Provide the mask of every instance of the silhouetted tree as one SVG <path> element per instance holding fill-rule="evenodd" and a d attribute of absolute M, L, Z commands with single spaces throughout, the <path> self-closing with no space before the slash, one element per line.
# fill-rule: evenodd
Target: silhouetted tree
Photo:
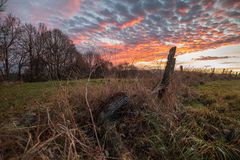
<path fill-rule="evenodd" d="M 97 78 L 101 77 L 101 78 L 105 77 L 106 73 L 107 75 L 109 71 L 112 67 L 112 63 L 103 59 L 100 54 L 93 52 L 86 52 L 88 53 L 84 54 L 84 60 L 88 65 L 89 73 L 92 72 L 92 76 L 93 78 Z"/>
<path fill-rule="evenodd" d="M 77 52 L 75 46 L 71 40 L 61 31 L 57 29 L 54 29 L 54 30 L 46 32 L 45 37 L 46 50 L 44 53 L 44 60 L 46 63 L 47 71 L 50 79 L 58 79 L 67 78 L 68 74 L 66 70 L 72 63 L 73 61 L 73 54 Z"/>
<path fill-rule="evenodd" d="M 32 71 L 31 79 L 35 81 L 38 80 L 45 80 L 47 79 L 46 74 L 47 76 L 46 69 L 44 58 L 44 54 L 46 51 L 46 44 L 45 44 L 47 28 L 43 23 L 40 23 L 38 26 L 37 31 L 35 36 L 36 36 L 35 40 L 34 41 L 34 56 L 32 60 L 32 67 L 31 71 Z"/>
<path fill-rule="evenodd" d="M 136 68 L 133 64 L 130 64 L 126 62 L 124 63 L 122 63 L 116 66 L 115 70 L 116 70 L 115 72 L 117 76 L 117 77 L 122 78 L 132 77 L 136 77 L 138 72 L 137 66 Z"/>
<path fill-rule="evenodd" d="M 0 12 L 4 11 L 4 5 L 6 4 L 7 0 L 0 0 Z"/>
<path fill-rule="evenodd" d="M 27 81 L 34 81 L 53 80 L 75 78 L 79 78 L 88 77 L 89 73 L 91 72 L 94 78 L 106 76 L 112 68 L 112 63 L 103 59 L 102 56 L 94 52 L 89 52 L 85 54 L 80 54 L 71 40 L 59 29 L 48 30 L 46 26 L 41 23 L 37 28 L 31 24 L 25 24 L 21 26 L 20 20 L 10 15 L 0 22 L 0 79 L 10 80 L 9 77 L 10 73 L 19 79 L 23 78 Z"/>
<path fill-rule="evenodd" d="M 75 53 L 74 56 L 72 65 L 68 68 L 70 75 L 68 75 L 75 79 L 81 78 L 85 78 L 88 77 L 89 71 L 89 64 L 84 60 L 84 56 L 83 55 L 79 53 Z"/>
<path fill-rule="evenodd" d="M 35 27 L 33 25 L 29 24 L 26 24 L 21 27 L 21 36 L 19 36 L 19 42 L 18 40 L 19 50 L 21 54 L 18 56 L 22 57 L 18 60 L 26 60 L 23 62 L 26 62 L 29 68 L 28 69 L 30 73 L 29 74 L 32 80 L 33 80 L 34 75 L 33 70 L 35 61 L 35 47 L 37 36 L 37 31 Z M 19 69 L 21 70 L 22 63 L 21 65 L 19 62 Z"/>
<path fill-rule="evenodd" d="M 8 15 L 5 19 L 0 25 L 0 47 L 1 53 L 0 51 L 1 57 L 0 55 L 2 62 L 2 70 L 4 74 L 4 76 L 6 80 L 9 79 L 10 69 L 13 64 L 10 63 L 14 60 L 13 49 L 14 51 L 14 45 L 20 33 L 20 21 L 18 18 L 11 16 L 13 15 Z"/>

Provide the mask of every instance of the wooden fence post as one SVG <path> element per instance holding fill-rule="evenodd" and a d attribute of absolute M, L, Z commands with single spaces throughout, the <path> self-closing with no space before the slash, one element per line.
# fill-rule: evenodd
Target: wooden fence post
<path fill-rule="evenodd" d="M 238 76 L 238 72 L 236 72 L 235 77 L 236 79 Z"/>
<path fill-rule="evenodd" d="M 183 72 L 183 66 L 181 64 L 180 69 L 180 71 Z"/>
<path fill-rule="evenodd" d="M 174 70 L 176 59 L 174 58 L 176 50 L 176 47 L 172 47 L 169 52 L 168 57 L 167 63 L 164 71 L 163 77 L 159 85 L 158 84 L 156 88 L 154 88 L 154 90 L 157 89 L 158 93 L 158 97 L 160 100 L 164 96 L 171 81 Z"/>
<path fill-rule="evenodd" d="M 215 72 L 215 68 L 210 69 L 212 70 L 211 72 L 211 76 L 210 74 L 211 78 L 213 76 Z"/>
<path fill-rule="evenodd" d="M 229 75 L 231 78 L 232 74 L 232 70 L 230 70 Z"/>
<path fill-rule="evenodd" d="M 223 75 L 225 72 L 225 67 L 222 72 Z"/>

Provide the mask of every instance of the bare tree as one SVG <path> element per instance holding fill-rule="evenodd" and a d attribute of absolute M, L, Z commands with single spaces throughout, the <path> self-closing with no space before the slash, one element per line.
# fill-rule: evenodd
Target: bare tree
<path fill-rule="evenodd" d="M 4 6 L 7 1 L 8 0 L 0 0 L 0 12 L 3 12 L 4 10 Z M 4 78 L 4 73 L 2 64 L 0 63 L 0 80 L 3 80 Z M 0 62 L 2 62 L 3 60 L 2 48 L 0 45 Z M 0 27 L 2 28 L 2 23 Z M 0 20 L 1 22 L 1 18 Z"/>
<path fill-rule="evenodd" d="M 20 49 L 18 45 L 18 41 L 14 46 L 17 46 L 13 48 L 16 48 L 14 49 L 13 60 L 12 62 L 15 67 L 15 72 L 12 73 L 16 73 L 17 71 L 17 76 L 20 81 L 22 78 L 23 68 L 27 66 L 27 59 L 28 61 L 27 53 Z"/>
<path fill-rule="evenodd" d="M 44 24 L 39 24 L 38 28 L 30 24 L 25 24 L 20 27 L 20 20 L 10 15 L 5 18 L 5 20 L 0 22 L 0 78 L 2 79 L 9 80 L 10 73 L 16 76 L 17 74 L 20 80 L 24 74 L 24 79 L 28 81 L 37 81 L 41 80 L 77 78 L 87 77 L 88 73 L 91 72 L 93 77 L 103 77 L 108 74 L 111 68 L 113 68 L 110 62 L 102 58 L 102 56 L 93 52 L 82 55 L 83 54 L 78 53 L 75 46 L 68 36 L 58 29 L 48 30 Z"/>
<path fill-rule="evenodd" d="M 4 5 L 6 4 L 7 0 L 0 0 L 0 12 L 4 11 Z"/>
<path fill-rule="evenodd" d="M 89 64 L 87 64 L 86 60 L 85 62 L 85 57 L 81 54 L 77 52 L 73 55 L 73 61 L 72 65 L 70 65 L 68 69 L 70 74 L 68 75 L 72 78 L 76 79 L 80 78 L 84 78 L 88 77 L 89 71 Z"/>
<path fill-rule="evenodd" d="M 73 61 L 73 54 L 77 52 L 75 46 L 71 40 L 63 33 L 59 30 L 58 29 L 54 29 L 54 30 L 46 32 L 45 42 L 46 46 L 46 51 L 44 54 L 44 60 L 45 60 L 50 79 L 62 79 L 62 78 L 67 76 L 66 70 L 65 69 L 71 65 Z"/>
<path fill-rule="evenodd" d="M 20 20 L 15 17 L 11 16 L 13 15 L 8 15 L 5 19 L 0 25 L 0 41 L 1 53 L 0 51 L 2 62 L 2 66 L 5 78 L 6 79 L 10 78 L 9 77 L 11 65 L 11 61 L 12 61 L 14 57 L 13 54 L 13 47 L 19 35 L 20 31 Z"/>
<path fill-rule="evenodd" d="M 47 31 L 47 27 L 42 23 L 40 23 L 37 29 L 37 35 L 34 46 L 35 46 L 35 51 L 34 68 L 34 74 L 36 78 L 40 78 L 41 74 L 45 74 L 43 73 L 44 71 L 44 64 L 43 55 L 46 50 L 45 43 L 45 34 Z"/>
<path fill-rule="evenodd" d="M 100 54 L 99 54 L 95 52 L 86 52 L 88 53 L 84 54 L 84 60 L 88 65 L 89 72 L 92 72 L 92 76 L 93 78 L 96 77 L 104 77 L 107 72 L 108 74 L 108 72 L 112 67 L 112 63 L 103 59 Z"/>
<path fill-rule="evenodd" d="M 21 29 L 22 30 L 19 42 L 19 48 L 21 51 L 21 55 L 27 56 L 27 61 L 29 69 L 29 74 L 32 80 L 34 76 L 33 69 L 34 71 L 34 66 L 35 60 L 34 62 L 35 56 L 35 43 L 37 36 L 37 31 L 35 27 L 33 25 L 29 24 L 26 24 L 22 26 Z"/>

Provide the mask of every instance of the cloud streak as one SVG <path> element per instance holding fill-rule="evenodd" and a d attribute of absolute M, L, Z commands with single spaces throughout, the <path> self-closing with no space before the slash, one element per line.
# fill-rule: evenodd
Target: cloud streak
<path fill-rule="evenodd" d="M 214 56 L 202 56 L 198 58 L 194 58 L 193 60 L 199 61 L 212 60 L 226 59 L 230 58 L 234 58 L 235 57 L 227 56 L 218 56 L 220 57 Z"/>

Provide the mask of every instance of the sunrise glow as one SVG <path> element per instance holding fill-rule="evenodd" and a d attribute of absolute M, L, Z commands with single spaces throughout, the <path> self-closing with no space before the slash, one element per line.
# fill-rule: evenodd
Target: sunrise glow
<path fill-rule="evenodd" d="M 19 16 L 23 22 L 38 24 L 40 22 L 46 23 L 49 27 L 62 29 L 73 41 L 77 46 L 78 50 L 83 53 L 94 48 L 104 55 L 108 54 L 111 61 L 116 64 L 125 62 L 139 64 L 146 64 L 151 67 L 158 61 L 165 58 L 170 47 L 177 46 L 178 64 L 181 64 L 196 67 L 202 67 L 209 63 L 219 68 L 230 68 L 234 70 L 240 70 L 240 1 L 234 0 L 222 0 L 216 1 L 202 0 L 198 1 L 190 0 L 123 0 L 119 1 L 111 0 L 98 0 L 94 1 L 86 0 L 47 0 L 35 1 L 27 0 L 23 1 L 15 0 L 11 0 L 8 5 L 5 14 L 10 13 Z"/>

